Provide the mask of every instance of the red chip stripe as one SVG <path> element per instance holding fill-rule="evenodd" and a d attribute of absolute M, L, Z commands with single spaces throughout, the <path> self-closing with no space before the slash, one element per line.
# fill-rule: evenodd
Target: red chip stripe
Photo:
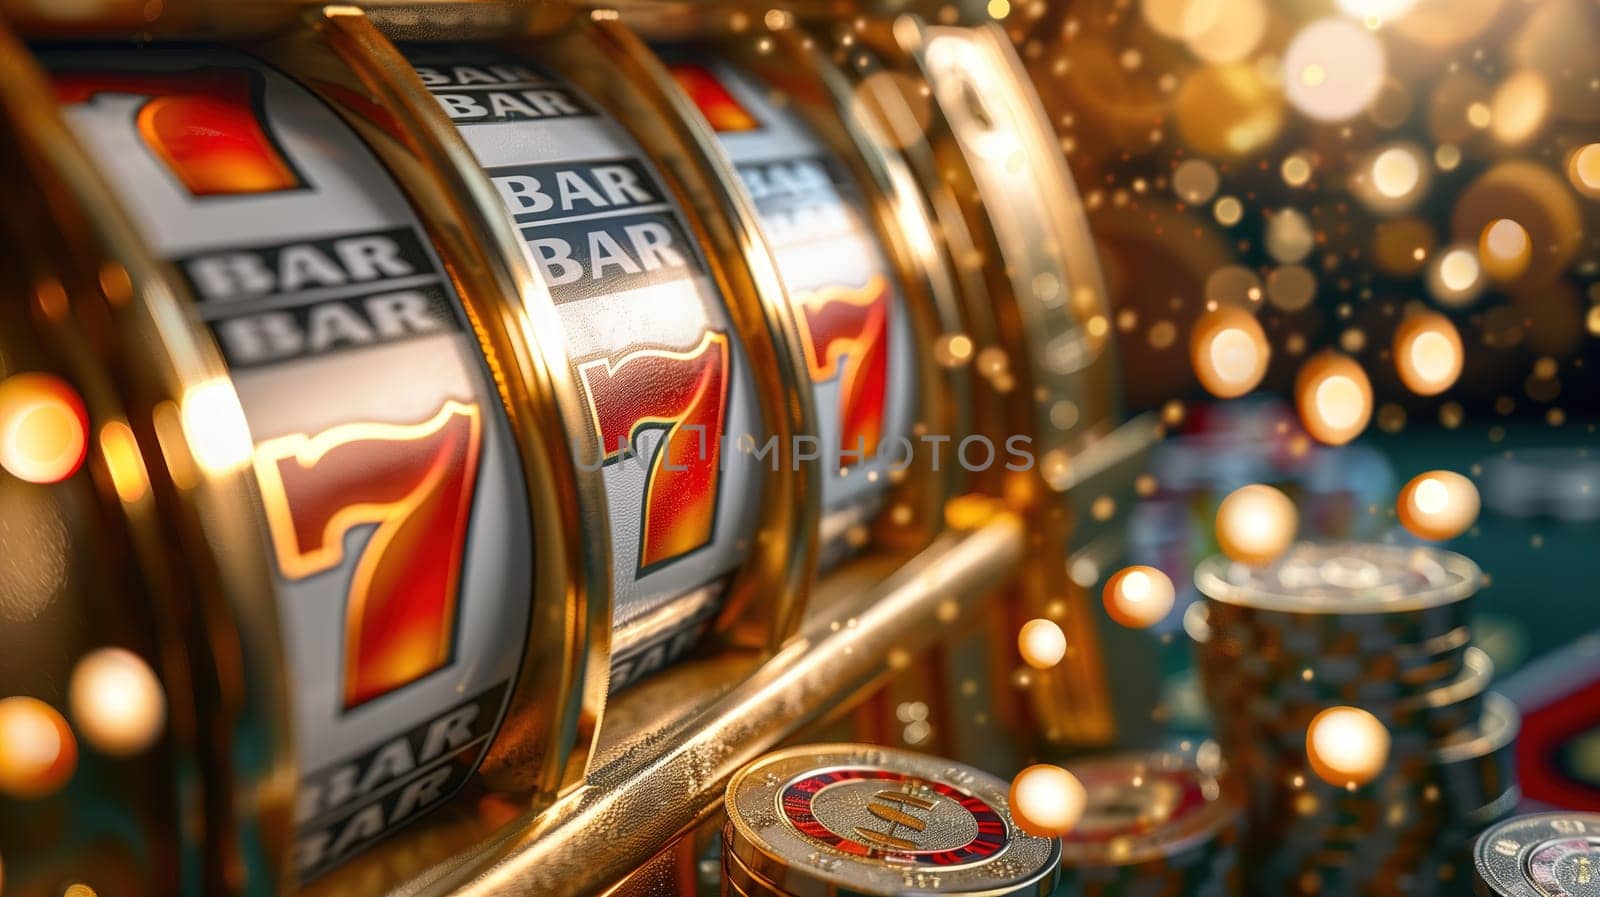
<path fill-rule="evenodd" d="M 1008 831 L 1005 821 L 996 810 L 983 800 L 943 783 L 917 779 L 893 771 L 876 769 L 843 769 L 819 773 L 790 783 L 782 794 L 781 805 L 786 817 L 796 830 L 810 838 L 844 853 L 928 866 L 950 866 L 964 864 L 994 856 L 1008 844 Z M 852 780 L 877 780 L 889 782 L 916 781 L 925 787 L 956 802 L 974 817 L 977 832 L 971 841 L 956 848 L 934 851 L 903 851 L 887 850 L 852 839 L 831 830 L 816 819 L 812 806 L 815 795 L 830 785 Z"/>

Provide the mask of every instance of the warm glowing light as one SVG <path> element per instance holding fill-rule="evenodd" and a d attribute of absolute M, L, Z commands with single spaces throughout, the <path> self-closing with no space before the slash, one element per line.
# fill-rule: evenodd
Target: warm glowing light
<path fill-rule="evenodd" d="M 1531 260 L 1531 240 L 1527 231 L 1520 223 L 1508 218 L 1501 218 L 1491 221 L 1482 232 L 1479 243 L 1480 259 L 1486 273 L 1498 280 L 1512 280 L 1520 276 L 1527 268 Z"/>
<path fill-rule="evenodd" d="M 1543 76 L 1537 70 L 1525 69 L 1513 74 L 1499 85 L 1492 96 L 1489 111 L 1489 124 L 1492 135 L 1502 144 L 1517 145 L 1525 142 L 1535 135 L 1543 124 L 1550 109 L 1550 89 Z"/>
<path fill-rule="evenodd" d="M 165 725 L 166 703 L 161 684 L 149 666 L 137 655 L 120 648 L 103 648 L 89 653 L 79 660 L 72 673 L 69 686 L 69 707 L 75 724 L 86 740 L 100 750 L 113 755 L 131 755 L 145 750 L 159 737 Z"/>
<path fill-rule="evenodd" d="M 1281 174 L 1284 180 L 1289 186 L 1296 187 L 1304 186 L 1310 179 L 1312 172 L 1312 167 L 1309 161 L 1305 156 L 1298 154 L 1293 154 L 1284 159 L 1281 166 Z"/>
<path fill-rule="evenodd" d="M 80 469 L 87 451 L 87 415 L 82 400 L 71 386 L 57 377 L 39 373 L 23 373 L 0 382 L 0 468 L 27 482 L 49 484 L 67 479 Z"/>
<path fill-rule="evenodd" d="M 1245 59 L 1259 44 L 1266 32 L 1269 17 L 1266 5 L 1259 0 L 1230 0 L 1226 3 L 1206 2 L 1210 6 L 1209 19 L 1204 28 L 1185 35 L 1189 48 L 1199 59 L 1214 63 L 1227 63 Z"/>
<path fill-rule="evenodd" d="M 1437 542 L 1452 539 L 1467 531 L 1475 522 L 1480 508 L 1480 494 L 1470 479 L 1452 471 L 1436 470 L 1424 473 L 1412 479 L 1398 494 L 1396 508 L 1398 517 L 1407 530 L 1419 538 Z"/>
<path fill-rule="evenodd" d="M 1350 358 L 1328 350 L 1312 358 L 1303 366 L 1297 378 L 1295 392 L 1297 406 L 1303 425 L 1313 437 L 1326 444 L 1340 445 L 1350 441 L 1362 432 L 1371 418 L 1373 402 L 1370 382 L 1364 370 Z"/>
<path fill-rule="evenodd" d="M 1436 300 L 1449 307 L 1463 307 L 1477 297 L 1481 283 L 1481 271 L 1476 254 L 1472 249 L 1458 246 L 1437 255 L 1437 262 L 1429 278 L 1429 285 Z"/>
<path fill-rule="evenodd" d="M 1461 373 L 1464 358 L 1463 345 L 1457 330 L 1448 318 L 1433 312 L 1412 314 L 1400 324 L 1395 335 L 1393 355 L 1400 378 L 1407 388 L 1420 395 L 1436 395 L 1453 385 Z"/>
<path fill-rule="evenodd" d="M 1221 306 L 1202 315 L 1195 324 L 1190 341 L 1190 359 L 1197 377 L 1204 388 L 1218 398 L 1231 398 L 1246 394 L 1257 386 L 1265 374 L 1270 356 L 1270 349 L 1262 328 L 1254 316 L 1244 309 L 1233 306 Z"/>
<path fill-rule="evenodd" d="M 1416 4 L 1418 0 L 1338 0 L 1338 5 L 1344 13 L 1362 20 L 1379 23 L 1395 20 L 1407 14 Z"/>
<path fill-rule="evenodd" d="M 24 799 L 48 796 L 61 788 L 74 772 L 77 759 L 77 746 L 71 730 L 62 716 L 48 704 L 33 698 L 19 696 L 0 700 L 0 791 L 10 796 Z"/>
<path fill-rule="evenodd" d="M 1573 185 L 1581 193 L 1591 198 L 1600 198 L 1600 143 L 1591 143 L 1578 148 L 1570 157 L 1568 163 L 1568 175 Z"/>
<path fill-rule="evenodd" d="M 1315 235 L 1309 218 L 1297 209 L 1285 207 L 1270 217 L 1265 236 L 1266 247 L 1275 260 L 1283 264 L 1295 264 L 1304 260 L 1315 249 Z"/>
<path fill-rule="evenodd" d="M 1279 557 L 1293 543 L 1298 527 L 1298 513 L 1292 501 L 1281 491 L 1268 485 L 1252 484 L 1240 488 L 1229 494 L 1219 505 L 1216 520 L 1216 538 L 1223 553 L 1232 560 L 1252 565 L 1263 565 Z"/>
<path fill-rule="evenodd" d="M 895 149 L 904 149 L 924 141 L 932 116 L 932 97 L 924 92 L 926 84 L 903 73 L 878 71 L 866 75 L 855 88 L 850 101 L 852 121 L 879 122 L 881 127 L 868 129 L 873 141 Z"/>
<path fill-rule="evenodd" d="M 1409 195 L 1420 183 L 1421 167 L 1418 158 L 1411 150 L 1403 147 L 1393 147 L 1380 152 L 1374 160 L 1371 173 L 1373 185 L 1380 194 L 1387 198 L 1396 199 Z"/>
<path fill-rule="evenodd" d="M 1187 75 L 1173 97 L 1173 109 L 1179 135 L 1185 143 L 1202 155 L 1221 158 L 1249 155 L 1263 149 L 1276 137 L 1285 120 L 1282 91 L 1264 75 L 1258 66 L 1238 62 L 1204 67 Z"/>
<path fill-rule="evenodd" d="M 1048 669 L 1060 663 L 1066 653 L 1067 645 L 1064 633 L 1056 623 L 1048 619 L 1038 618 L 1029 621 L 1022 626 L 1018 635 L 1018 649 L 1024 661 L 1029 665 L 1037 669 Z"/>
<path fill-rule="evenodd" d="M 1317 287 L 1315 277 L 1307 267 L 1296 265 L 1286 265 L 1273 270 L 1268 276 L 1266 290 L 1268 301 L 1277 308 L 1284 311 L 1298 311 L 1309 305 L 1315 297 Z"/>
<path fill-rule="evenodd" d="M 1390 735 L 1382 723 L 1370 713 L 1358 708 L 1341 706 L 1327 709 L 1316 715 L 1308 727 L 1306 737 L 1306 753 L 1313 771 L 1327 783 L 1340 787 L 1360 786 L 1372 781 L 1383 769 L 1387 762 L 1390 744 Z"/>
<path fill-rule="evenodd" d="M 1207 202 L 1214 196 L 1220 184 L 1220 177 L 1214 166 L 1204 160 L 1196 159 L 1188 159 L 1176 167 L 1172 179 L 1172 185 L 1175 193 L 1186 203 L 1197 205 Z"/>
<path fill-rule="evenodd" d="M 208 474 L 221 475 L 238 469 L 249 463 L 253 450 L 248 424 L 237 396 L 229 380 L 217 379 L 198 384 L 185 392 L 180 405 L 180 415 L 184 436 L 191 454 L 200 468 Z"/>
<path fill-rule="evenodd" d="M 1214 206 L 1214 214 L 1218 222 L 1226 226 L 1231 226 L 1238 223 L 1242 218 L 1243 209 L 1242 204 L 1237 198 L 1230 196 L 1225 196 L 1218 199 Z"/>
<path fill-rule="evenodd" d="M 1528 249 L 1528 236 L 1525 229 L 1515 221 L 1502 218 L 1494 221 L 1486 227 L 1484 234 L 1484 246 L 1487 251 L 1498 258 L 1511 258 L 1525 253 Z"/>
<path fill-rule="evenodd" d="M 132 504 L 142 499 L 149 490 L 149 480 L 135 436 L 127 424 L 121 421 L 111 421 L 101 428 L 100 446 L 113 486 L 123 503 Z"/>
<path fill-rule="evenodd" d="M 1067 770 L 1049 764 L 1036 764 L 1021 771 L 1011 783 L 1009 802 L 1013 820 L 1024 832 L 1040 837 L 1053 838 L 1063 836 L 1080 821 L 1086 808 L 1087 794 L 1081 782 Z"/>
<path fill-rule="evenodd" d="M 1166 618 L 1171 611 L 1175 600 L 1175 589 L 1169 577 L 1157 568 L 1139 565 L 1125 568 L 1109 578 L 1103 591 L 1103 602 L 1108 615 L 1119 624 L 1132 628 L 1147 628 Z"/>
<path fill-rule="evenodd" d="M 1310 23 L 1293 37 L 1284 54 L 1285 89 L 1288 101 L 1308 117 L 1325 121 L 1340 121 L 1353 117 L 1367 107 L 1378 94 L 1386 75 L 1386 64 L 1382 46 L 1370 31 L 1345 19 L 1329 18 Z"/>
<path fill-rule="evenodd" d="M 1148 25 L 1158 33 L 1172 40 L 1188 40 L 1199 36 L 1209 29 L 1218 19 L 1222 5 L 1211 0 L 1142 0 L 1140 7 L 1142 16 Z"/>

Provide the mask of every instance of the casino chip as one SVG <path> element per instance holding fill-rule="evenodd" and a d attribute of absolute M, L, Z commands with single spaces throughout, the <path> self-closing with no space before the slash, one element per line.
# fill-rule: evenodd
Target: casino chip
<path fill-rule="evenodd" d="M 729 783 L 726 799 L 728 822 L 724 830 L 724 868 L 731 892 L 746 897 L 827 897 L 922 894 L 1016 897 L 1049 895 L 1057 882 L 1061 842 L 1027 834 L 1013 824 L 1007 804 L 1008 783 L 979 770 L 935 757 L 868 745 L 826 744 L 794 748 L 767 755 L 741 770 Z"/>
<path fill-rule="evenodd" d="M 1471 560 L 1435 549 L 1373 544 L 1301 544 L 1272 564 L 1254 569 L 1215 557 L 1199 564 L 1195 581 L 1206 599 L 1185 614 L 1184 627 L 1196 644 L 1197 665 L 1227 768 L 1221 779 L 1225 794 L 1244 807 L 1246 836 L 1240 848 L 1249 891 L 1273 895 L 1352 894 L 1427 897 L 1455 893 L 1468 865 L 1472 835 L 1510 813 L 1521 796 L 1513 764 L 1520 719 L 1514 703 L 1488 689 L 1494 666 L 1488 655 L 1471 644 L 1470 609 L 1481 574 Z M 1343 785 L 1322 780 L 1308 748 L 1311 728 L 1322 712 L 1334 706 L 1356 707 L 1376 718 L 1386 735 L 1382 767 L 1368 781 Z"/>
<path fill-rule="evenodd" d="M 1084 785 L 1088 798 L 1084 817 L 1063 839 L 1061 884 L 1054 897 L 1130 897 L 1147 894 L 1181 894 L 1187 897 L 1218 897 L 1238 892 L 1240 874 L 1238 848 L 1242 822 L 1239 812 L 1222 798 L 1218 781 L 1185 755 L 1162 753 L 1112 755 L 1073 763 L 1068 768 Z"/>
<path fill-rule="evenodd" d="M 1481 897 L 1595 897 L 1600 894 L 1600 814 L 1555 812 L 1514 817 L 1486 831 L 1478 838 L 1474 851 L 1474 892 Z"/>

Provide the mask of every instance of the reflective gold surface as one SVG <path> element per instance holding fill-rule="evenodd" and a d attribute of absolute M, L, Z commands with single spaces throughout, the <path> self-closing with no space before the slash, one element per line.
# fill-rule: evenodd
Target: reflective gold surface
<path fill-rule="evenodd" d="M 847 565 L 819 586 L 800 632 L 771 658 L 733 651 L 671 669 L 614 700 L 587 785 L 513 831 L 427 871 L 393 893 L 402 895 L 590 893 L 618 881 L 716 810 L 728 778 L 740 767 L 871 688 L 894 670 L 894 657 L 910 655 L 969 626 L 997 583 L 1011 577 L 1025 550 L 1022 519 L 998 509 L 968 532 L 949 533 L 900 565 L 890 558 L 865 559 Z"/>
<path fill-rule="evenodd" d="M 536 527 L 534 557 L 537 580 L 526 657 L 505 727 L 481 769 L 494 787 L 533 793 L 536 806 L 574 782 L 564 778 L 575 754 L 581 769 L 604 701 L 610 634 L 610 545 L 599 473 L 576 464 L 578 454 L 599 451 L 583 410 L 549 291 L 531 268 L 489 182 L 459 134 L 407 62 L 361 11 L 347 7 L 324 7 L 310 33 L 274 42 L 263 51 L 339 106 L 329 87 L 338 73 L 322 65 L 312 32 L 360 79 L 345 86 L 363 88 L 388 116 L 387 121 L 348 104 L 341 110 L 379 152 L 407 190 L 445 258 L 516 431 Z"/>
<path fill-rule="evenodd" d="M 710 41 L 718 53 L 762 78 L 826 142 L 836 158 L 850 168 L 873 213 L 878 241 L 894 265 L 911 314 L 918 352 L 919 428 L 924 432 L 962 437 L 973 432 L 973 389 L 969 366 L 941 363 L 935 348 L 942 338 L 965 330 L 955 278 L 947 259 L 938 253 L 931 215 L 907 165 L 895 152 L 876 120 L 861 106 L 844 73 L 795 28 L 736 37 L 722 34 L 714 27 L 726 19 L 707 13 L 698 18 L 702 27 L 697 36 Z M 945 499 L 966 488 L 968 477 L 958 464 L 946 464 L 935 470 L 931 452 L 918 453 L 894 492 L 877 528 L 880 539 L 900 547 L 915 547 L 941 528 Z"/>
<path fill-rule="evenodd" d="M 580 88 L 648 148 L 687 215 L 694 235 L 708 255 L 714 277 L 749 355 L 762 405 L 764 437 L 776 437 L 775 457 L 764 472 L 762 510 L 750 560 L 732 583 L 718 627 L 741 643 L 773 648 L 797 628 L 816 563 L 818 535 L 814 523 L 820 513 L 821 468 L 818 461 L 798 456 L 795 434 L 816 432 L 816 415 L 798 327 L 754 211 L 713 134 L 661 64 L 637 36 L 616 20 L 602 16 L 541 40 L 528 50 L 543 64 Z"/>
<path fill-rule="evenodd" d="M 1000 442 L 1015 434 L 1029 434 L 1037 465 L 1025 472 L 990 471 L 986 487 L 1029 515 L 1034 550 L 1045 554 L 1066 549 L 1078 523 L 1062 495 L 1068 482 L 1081 487 L 1070 495 L 1103 494 L 1104 486 L 1079 482 L 1069 474 L 1077 454 L 1112 431 L 1118 406 L 1104 292 L 1076 192 L 1007 40 L 993 29 L 930 27 L 909 15 L 890 21 L 858 20 L 848 27 L 815 25 L 809 32 L 851 76 L 886 133 L 894 135 L 938 218 L 946 253 L 957 265 L 972 327 L 968 335 L 980 389 L 981 430 Z M 989 650 L 997 664 L 1010 657 L 1015 628 L 1032 617 L 1049 616 L 1063 626 L 1074 649 L 1061 667 L 1030 679 L 1026 706 L 994 708 L 1014 736 L 1085 744 L 1106 743 L 1113 727 L 1090 601 L 1059 563 L 1030 564 L 1003 620 L 997 619 Z M 896 85 L 911 84 L 929 83 L 928 94 Z"/>
<path fill-rule="evenodd" d="M 213 436 L 238 408 L 220 360 L 167 270 L 155 260 L 59 117 L 51 89 L 24 49 L 7 33 L 0 33 L 0 155 L 8 174 L 7 226 L 13 252 L 58 287 L 33 294 L 44 301 L 13 306 L 47 325 L 35 331 L 20 319 L 0 329 L 0 358 L 22 362 L 17 346 L 49 351 L 83 393 L 91 427 L 111 426 L 120 449 L 92 454 L 89 462 L 102 512 L 75 524 L 71 538 L 87 540 L 94 563 L 124 578 L 72 612 L 80 624 L 109 627 L 95 636 L 87 628 L 53 646 L 45 634 L 8 629 L 8 638 L 28 638 L 60 658 L 110 642 L 128 645 L 140 628 L 130 596 L 146 596 L 155 640 L 155 671 L 164 685 L 168 733 L 155 750 L 163 771 L 137 772 L 138 755 L 96 774 L 133 780 L 178 775 L 176 816 L 154 823 L 164 838 L 181 835 L 194 858 L 184 877 L 190 887 L 216 893 L 274 891 L 287 847 L 294 772 L 289 747 L 284 660 L 264 543 L 246 511 L 259 501 L 240 464 L 215 464 L 196 427 L 162 425 L 204 406 Z M 121 870 L 110 855 L 84 869 L 85 857 L 40 851 L 42 881 L 91 872 L 158 894 L 179 870 L 146 867 Z M 23 888 L 31 871 L 20 856 L 7 856 L 7 887 Z M 67 797 L 91 802 L 116 794 L 87 781 Z M 48 836 L 52 810 L 35 806 L 22 818 Z M 137 490 L 112 466 L 138 463 L 145 480 Z M 38 240 L 37 253 L 23 244 Z"/>

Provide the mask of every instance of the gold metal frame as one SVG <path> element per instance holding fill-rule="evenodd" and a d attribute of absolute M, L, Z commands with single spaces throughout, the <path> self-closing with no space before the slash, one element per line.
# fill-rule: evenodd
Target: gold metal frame
<path fill-rule="evenodd" d="M 150 489 L 133 501 L 118 501 L 101 458 L 99 484 L 107 505 L 115 502 L 132 538 L 141 572 L 157 599 L 165 652 L 162 663 L 177 750 L 199 770 L 198 797 L 181 809 L 203 815 L 206 825 L 184 835 L 196 839 L 202 889 L 215 893 L 272 888 L 288 851 L 295 777 L 277 607 L 265 542 L 242 509 L 259 503 L 245 455 L 224 466 L 201 463 L 213 453 L 197 452 L 190 440 L 207 434 L 161 427 L 201 398 L 238 409 L 224 364 L 184 297 L 183 288 L 150 251 L 60 117 L 52 89 L 24 47 L 0 26 L 0 118 L 35 180 L 7 189 L 39 189 L 83 266 L 98 273 L 99 290 L 72 295 L 47 338 L 59 345 L 95 420 L 124 420 L 135 437 Z M 246 446 L 249 434 L 231 431 L 210 434 Z"/>
<path fill-rule="evenodd" d="M 582 782 L 604 709 L 609 678 L 611 623 L 610 537 L 601 472 L 576 463 L 579 456 L 599 456 L 547 286 L 532 269 L 488 179 L 460 135 L 399 51 L 358 7 L 328 6 L 308 12 L 306 26 L 246 47 L 296 79 L 330 105 L 367 142 L 398 182 L 432 238 L 461 299 L 510 421 L 523 467 L 534 528 L 534 589 L 526 647 L 506 718 L 479 771 L 499 800 L 491 811 L 451 807 L 392 839 L 409 861 L 400 868 L 376 854 L 360 856 L 314 881 L 306 891 L 325 894 L 393 887 L 441 856 L 495 833 L 510 817 L 543 807 Z"/>
<path fill-rule="evenodd" d="M 587 784 L 526 824 L 442 862 L 408 882 L 401 892 L 410 897 L 518 897 L 529 894 L 589 894 L 612 887 L 717 813 L 727 781 L 739 767 L 826 720 L 827 715 L 878 687 L 907 658 L 974 625 L 991 590 L 1013 576 L 1023 557 L 1025 539 L 1021 517 L 990 505 L 965 528 L 946 533 L 903 565 L 887 558 L 864 558 L 847 564 L 819 584 L 803 628 L 777 654 L 731 649 L 666 670 L 613 699 Z"/>
<path fill-rule="evenodd" d="M 389 167 L 427 227 L 456 286 L 511 422 L 522 459 L 535 528 L 535 591 L 528 646 L 507 719 L 482 768 L 494 786 L 532 793 L 535 806 L 545 803 L 578 780 L 569 765 L 581 772 L 604 703 L 611 634 L 609 543 L 600 473 L 578 466 L 575 458 L 600 451 L 580 400 L 553 303 L 545 284 L 531 268 L 490 184 L 464 141 L 400 53 L 358 8 L 331 5 L 313 13 L 310 27 L 254 47 L 259 54 L 296 77 L 341 113 Z M 328 86 L 339 85 L 374 103 L 390 120 L 381 123 Z"/>
<path fill-rule="evenodd" d="M 924 146 L 909 147 L 907 155 L 934 207 L 946 212 L 942 219 L 955 259 L 982 288 L 967 295 L 972 318 L 987 316 L 995 342 L 1011 362 L 999 377 L 985 373 L 1002 413 L 999 439 L 1020 432 L 1034 436 L 1038 463 L 1033 470 L 991 478 L 991 488 L 1028 518 L 1032 550 L 1061 561 L 1029 564 L 990 642 L 994 659 L 1011 657 L 1010 637 L 1025 619 L 1043 615 L 1060 621 L 1072 648 L 1058 668 L 1029 674 L 1026 705 L 994 708 L 1023 743 L 1041 735 L 1048 742 L 1088 746 L 1109 743 L 1116 724 L 1098 646 L 1097 619 L 1090 597 L 1067 576 L 1065 556 L 1077 522 L 1059 484 L 1079 453 L 1114 427 L 1116 402 L 1105 295 L 1084 221 L 1054 209 L 1031 209 L 1015 203 L 1036 203 L 1041 192 L 1069 205 L 1077 194 L 1037 104 L 1028 102 L 1020 67 L 1003 34 L 992 28 L 929 26 L 910 14 L 893 19 L 857 22 L 840 54 L 869 64 L 842 65 L 865 90 L 875 62 L 889 71 L 928 80 L 935 88 L 922 131 Z M 948 108 L 936 81 L 943 75 L 926 59 L 926 47 L 934 36 L 967 42 L 987 63 L 984 95 L 1012 105 L 1021 163 L 1044 184 L 1026 197 L 997 193 L 988 186 L 981 164 L 1013 164 L 1017 159 L 976 161 L 956 110 Z M 1017 213 L 1044 213 L 1052 226 L 1042 247 L 1021 247 L 1031 255 L 1019 260 L 993 219 Z M 1093 361 L 1077 371 L 1059 373 L 1051 362 L 1052 342 L 1081 330 L 1098 315 L 1099 329 L 1089 329 Z M 1068 429 L 1054 425 L 1048 413 L 1053 402 L 1066 397 L 1104 399 L 1100 407 L 1079 409 L 1078 422 Z M 873 92 L 885 127 L 904 132 L 913 114 L 880 87 Z M 1048 274 L 1057 290 L 1071 290 L 1070 302 L 1049 302 L 1028 280 Z M 819 44 L 833 40 L 819 25 L 811 31 Z"/>

